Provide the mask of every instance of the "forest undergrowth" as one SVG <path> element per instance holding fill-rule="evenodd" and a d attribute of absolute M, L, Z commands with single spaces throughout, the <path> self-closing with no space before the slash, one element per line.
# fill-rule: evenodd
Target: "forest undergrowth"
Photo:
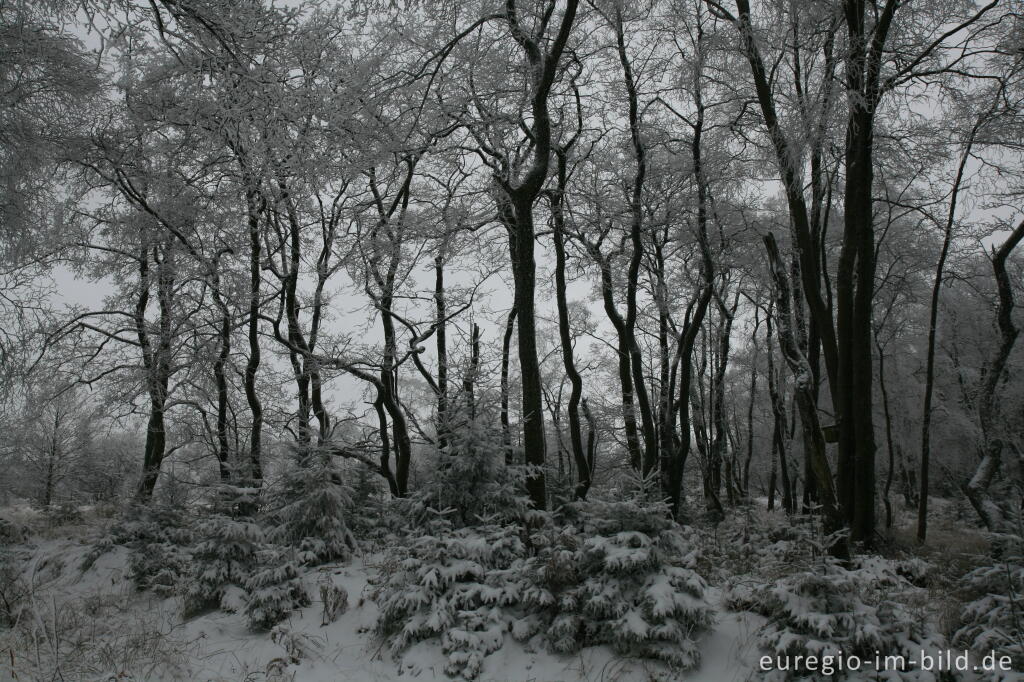
<path fill-rule="evenodd" d="M 548 669 L 586 651 L 603 651 L 609 662 L 640 666 L 637 679 L 701 679 L 703 653 L 719 622 L 730 615 L 755 624 L 755 641 L 742 679 L 818 679 L 813 671 L 763 671 L 752 667 L 764 656 L 913 655 L 916 651 L 971 650 L 979 657 L 992 650 L 1012 656 L 1018 672 L 1022 659 L 1019 594 L 1024 573 L 1020 536 L 993 537 L 986 547 L 955 502 L 937 501 L 935 543 L 922 547 L 904 539 L 900 528 L 879 541 L 879 553 L 835 559 L 817 516 L 767 512 L 762 501 L 742 502 L 715 524 L 702 517 L 685 526 L 672 522 L 647 481 L 632 475 L 610 500 L 599 494 L 548 512 L 533 512 L 517 484 L 523 473 L 515 469 L 448 470 L 410 499 L 382 503 L 364 499 L 345 486 L 330 486 L 322 499 L 319 527 L 301 530 L 293 506 L 313 499 L 291 497 L 296 480 L 310 481 L 310 466 L 329 478 L 329 460 L 299 460 L 260 514 L 241 513 L 235 491 L 220 491 L 216 513 L 166 505 L 137 509 L 85 509 L 77 515 L 50 516 L 22 508 L 4 509 L 0 555 L 0 641 L 4 680 L 199 679 L 197 665 L 221 655 L 237 659 L 228 672 L 201 679 L 308 679 L 310 665 L 325 671 L 344 656 L 377 659 L 383 680 L 427 671 L 458 680 L 495 679 L 492 662 L 511 646 L 534 658 L 536 679 L 561 679 Z M 248 630 L 248 655 L 206 642 L 212 614 L 235 614 Z M 330 629 L 356 611 L 363 612 L 357 647 L 344 649 Z M 363 573 L 358 594 L 334 578 L 347 568 Z M 898 679 L 957 679 L 920 671 L 903 671 Z M 349 526 L 375 529 L 356 543 Z M 604 672 L 579 670 L 579 679 L 598 679 Z M 891 679 L 849 672 L 847 679 Z"/>

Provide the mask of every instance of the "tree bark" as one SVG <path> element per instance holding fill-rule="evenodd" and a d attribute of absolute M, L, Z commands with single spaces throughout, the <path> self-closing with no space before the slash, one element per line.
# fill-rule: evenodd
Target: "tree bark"
<path fill-rule="evenodd" d="M 784 266 L 772 233 L 764 236 L 773 281 L 776 291 L 776 305 L 779 322 L 779 340 L 782 353 L 794 376 L 794 398 L 804 432 L 804 446 L 810 448 L 810 459 L 815 477 L 815 486 L 823 508 L 826 533 L 832 533 L 843 527 L 841 514 L 837 504 L 830 467 L 825 451 L 825 443 L 818 417 L 813 385 L 813 375 L 809 364 L 801 350 L 795 334 L 795 325 L 790 308 L 791 296 Z M 847 554 L 845 543 L 836 543 L 834 552 L 843 557 Z M 790 501 L 793 505 L 791 509 L 795 510 L 795 501 Z"/>
<path fill-rule="evenodd" d="M 1000 466 L 1004 444 L 998 429 L 998 409 L 996 403 L 997 391 L 1019 333 L 1013 320 L 1014 300 L 1012 285 L 1006 266 L 1007 259 L 1024 237 L 1024 221 L 1021 221 L 999 248 L 995 250 L 992 259 L 993 274 L 996 281 L 998 297 L 996 320 L 999 333 L 999 341 L 984 371 L 978 403 L 978 412 L 983 440 L 982 458 L 973 476 L 963 489 L 988 531 L 999 532 L 1005 530 L 1009 521 L 1001 505 L 992 498 L 988 489 Z"/>
<path fill-rule="evenodd" d="M 929 308 L 929 323 L 926 356 L 925 379 L 922 418 L 920 467 L 921 478 L 918 505 L 917 540 L 922 543 L 926 541 L 928 509 L 930 454 L 930 433 L 934 379 L 935 351 L 939 303 L 945 265 L 952 239 L 959 193 L 977 133 L 985 119 L 984 114 L 975 123 L 968 135 L 951 190 L 950 201 L 943 233 L 943 240 L 936 267 Z"/>
<path fill-rule="evenodd" d="M 518 351 L 521 371 L 524 445 L 526 463 L 534 468 L 527 479 L 527 490 L 534 508 L 545 509 L 547 505 L 544 473 L 545 453 L 542 381 L 537 351 L 535 312 L 534 204 L 548 177 L 553 136 L 548 101 L 577 12 L 578 0 L 568 0 L 554 38 L 546 36 L 550 16 L 540 23 L 537 35 L 529 35 L 520 22 L 515 0 L 505 0 L 505 18 L 513 39 L 523 51 L 531 68 L 529 91 L 531 120 L 529 136 L 532 147 L 532 161 L 519 180 L 494 176 L 507 199 L 499 202 L 499 213 L 509 230 L 510 248 L 516 303 L 518 307 Z"/>
<path fill-rule="evenodd" d="M 517 312 L 516 300 L 514 301 L 507 317 L 503 339 L 500 376 L 500 419 L 503 445 L 505 452 L 506 465 L 511 465 L 515 463 L 514 450 L 512 444 L 509 410 L 509 378 L 511 343 L 514 331 Z"/>
<path fill-rule="evenodd" d="M 571 388 L 567 410 L 568 414 L 570 441 L 578 479 L 574 492 L 575 499 L 585 499 L 592 482 L 592 475 L 584 449 L 579 406 L 582 398 L 582 380 L 575 363 L 567 300 L 566 285 L 565 223 L 563 210 L 564 196 L 567 180 L 567 150 L 560 148 L 556 150 L 557 170 L 557 187 L 552 196 L 552 208 L 553 237 L 556 258 L 555 271 L 556 302 L 558 313 L 559 334 L 563 363 Z"/>
<path fill-rule="evenodd" d="M 250 474 L 254 487 L 261 487 L 263 478 L 261 445 L 262 441 L 263 407 L 256 388 L 256 380 L 261 361 L 261 352 L 259 338 L 261 271 L 261 239 L 259 227 L 259 207 L 257 191 L 249 187 L 246 191 L 246 202 L 249 243 L 249 268 L 248 335 L 249 355 L 244 374 L 244 389 L 251 416 L 251 428 L 249 450 Z"/>

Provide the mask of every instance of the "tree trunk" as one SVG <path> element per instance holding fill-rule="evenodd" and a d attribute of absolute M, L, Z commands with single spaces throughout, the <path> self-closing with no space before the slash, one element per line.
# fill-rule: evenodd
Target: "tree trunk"
<path fill-rule="evenodd" d="M 511 465 L 515 463 L 514 451 L 512 443 L 509 413 L 509 377 L 511 342 L 514 330 L 517 311 L 516 301 L 514 301 L 507 317 L 503 339 L 501 362 L 500 395 L 500 416 L 502 439 L 505 452 L 506 465 Z"/>
<path fill-rule="evenodd" d="M 772 472 L 772 492 L 773 496 L 776 477 L 776 457 L 780 466 L 782 489 L 782 505 L 787 514 L 793 512 L 793 503 L 787 461 L 787 454 L 785 442 L 785 407 L 778 386 L 778 377 L 775 367 L 773 342 L 772 344 L 773 328 L 770 306 L 766 319 L 767 383 L 773 415 L 772 446 L 773 457 Z M 769 509 L 773 508 L 770 503 Z"/>
<path fill-rule="evenodd" d="M 895 459 L 892 426 L 892 421 L 885 377 L 885 360 L 884 351 L 878 339 L 878 334 L 876 329 L 875 334 L 875 342 L 879 360 L 878 364 L 879 380 L 884 415 L 888 456 L 888 469 L 883 496 L 883 501 L 886 512 L 886 518 L 885 525 L 886 529 L 891 529 L 893 525 L 893 514 L 890 493 L 894 476 L 895 464 Z"/>
<path fill-rule="evenodd" d="M 548 177 L 552 147 L 552 122 L 548 107 L 549 94 L 558 74 L 562 56 L 575 20 L 579 0 L 568 0 L 554 37 L 547 36 L 550 14 L 539 25 L 537 34 L 531 36 L 520 22 L 515 0 L 505 0 L 505 18 L 512 37 L 523 51 L 531 68 L 529 90 L 531 122 L 529 136 L 532 148 L 532 162 L 517 182 L 494 176 L 505 197 L 498 200 L 498 211 L 509 230 L 515 299 L 518 309 L 518 351 L 521 371 L 524 445 L 526 463 L 534 467 L 527 479 L 527 490 L 534 508 L 546 509 L 546 489 L 543 469 L 545 458 L 542 381 L 537 351 L 535 312 L 534 204 Z"/>
<path fill-rule="evenodd" d="M 1004 445 L 1000 430 L 997 403 L 997 391 L 1019 332 L 1013 320 L 1014 300 L 1012 284 L 1006 269 L 1006 262 L 1012 252 L 1024 237 L 1024 221 L 1022 221 L 993 255 L 992 262 L 993 271 L 997 286 L 998 300 L 996 315 L 999 334 L 999 342 L 984 370 L 978 404 L 978 412 L 983 440 L 982 458 L 975 473 L 964 488 L 965 494 L 990 532 L 1000 532 L 1005 530 L 1009 521 L 1003 507 L 990 496 L 988 489 L 999 468 Z"/>
<path fill-rule="evenodd" d="M 930 455 L 930 432 L 934 378 L 935 350 L 939 302 L 943 280 L 944 269 L 952 239 L 958 198 L 967 163 L 970 157 L 976 135 L 985 119 L 985 114 L 978 119 L 968 135 L 959 163 L 951 191 L 949 207 L 943 233 L 943 241 L 936 267 L 930 302 L 922 421 L 920 467 L 921 474 L 918 513 L 917 540 L 922 543 L 926 540 L 928 507 Z"/>
<path fill-rule="evenodd" d="M 791 299 L 786 272 L 773 235 L 769 232 L 764 238 L 776 293 L 776 305 L 778 313 L 780 349 L 794 376 L 794 398 L 804 432 L 804 446 L 810 449 L 809 457 L 815 478 L 815 488 L 820 498 L 824 513 L 826 533 L 836 532 L 843 526 L 841 514 L 836 501 L 832 476 L 825 450 L 825 443 L 818 417 L 813 385 L 813 377 L 810 366 L 802 352 L 795 336 L 794 323 L 789 306 Z M 848 555 L 844 543 L 837 543 L 833 552 L 840 556 Z M 792 507 L 795 512 L 795 500 Z"/>
<path fill-rule="evenodd" d="M 222 483 L 228 483 L 232 477 L 230 467 L 230 448 L 228 432 L 228 385 L 225 371 L 230 358 L 232 324 L 230 311 L 220 292 L 219 257 L 212 262 L 212 294 L 216 306 L 220 314 L 220 323 L 217 336 L 219 350 L 213 365 L 213 369 L 217 398 L 216 427 L 218 472 Z"/>
<path fill-rule="evenodd" d="M 141 478 L 136 497 L 143 505 L 150 501 L 157 482 L 166 450 L 165 410 L 171 370 L 173 295 L 175 279 L 172 262 L 173 258 L 170 247 L 165 247 L 163 258 L 159 257 L 159 247 L 153 247 L 153 259 L 157 266 L 157 294 L 160 314 L 156 347 L 151 346 L 145 318 L 145 311 L 148 300 L 149 282 L 148 255 L 141 258 L 142 292 L 136 306 L 136 329 L 144 352 L 150 408 Z"/>
<path fill-rule="evenodd" d="M 575 363 L 566 292 L 566 278 L 565 229 L 563 209 L 564 194 L 567 183 L 567 149 L 556 148 L 557 170 L 557 188 L 552 197 L 552 208 L 553 237 L 556 258 L 555 271 L 556 302 L 558 313 L 559 334 L 563 363 L 571 388 L 567 409 L 568 413 L 570 441 L 578 478 L 574 493 L 576 499 L 585 499 L 592 482 L 592 476 L 584 450 L 579 406 L 582 398 L 582 380 Z"/>
<path fill-rule="evenodd" d="M 261 360 L 261 352 L 259 340 L 259 322 L 261 275 L 261 243 L 258 218 L 259 210 L 256 190 L 246 189 L 246 201 L 250 252 L 249 257 L 249 285 L 248 335 L 249 355 L 244 374 L 244 388 L 251 415 L 251 428 L 249 453 L 251 481 L 255 488 L 261 486 L 263 477 L 261 459 L 263 410 L 256 386 L 256 379 Z"/>
<path fill-rule="evenodd" d="M 438 369 L 437 374 L 437 441 L 439 450 L 445 451 L 448 443 L 448 367 L 446 329 L 446 306 L 444 276 L 444 253 L 439 253 L 435 258 L 435 289 L 434 294 L 436 310 L 436 345 Z"/>
<path fill-rule="evenodd" d="M 515 219 L 513 234 L 513 275 L 518 306 L 517 338 L 521 377 L 523 434 L 523 444 L 526 465 L 534 468 L 527 477 L 527 490 L 535 509 L 546 509 L 546 491 L 544 471 L 545 455 L 545 435 L 543 413 L 542 381 L 537 346 L 535 307 L 536 268 L 534 253 L 533 196 L 526 200 L 514 201 Z"/>

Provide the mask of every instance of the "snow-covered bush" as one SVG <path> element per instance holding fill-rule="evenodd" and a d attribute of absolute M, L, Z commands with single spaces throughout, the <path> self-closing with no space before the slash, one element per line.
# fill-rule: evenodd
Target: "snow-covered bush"
<path fill-rule="evenodd" d="M 1007 534 L 995 538 L 993 544 L 998 550 L 998 556 L 994 556 L 990 565 L 978 567 L 963 577 L 961 582 L 965 593 L 971 600 L 965 605 L 961 619 L 963 624 L 953 637 L 957 643 L 983 654 L 993 650 L 1013 658 L 1014 670 L 1024 673 L 1024 573 L 1024 538 L 1018 535 Z"/>
<path fill-rule="evenodd" d="M 77 506 L 69 502 L 64 502 L 48 506 L 45 510 L 45 514 L 48 523 L 51 527 L 55 527 L 78 524 L 82 523 L 83 519 L 82 513 Z"/>
<path fill-rule="evenodd" d="M 623 501 L 591 501 L 575 505 L 563 514 L 530 513 L 530 525 L 489 518 L 475 526 L 456 527 L 438 514 L 422 535 L 392 549 L 383 564 L 373 596 L 381 610 L 376 629 L 397 654 L 418 641 L 438 637 L 448 658 L 447 674 L 471 680 L 480 674 L 485 657 L 502 646 L 504 634 L 562 653 L 572 653 L 587 645 L 608 645 L 623 656 L 657 659 L 676 669 L 694 668 L 700 660 L 695 635 L 711 624 L 711 610 L 703 600 L 704 580 L 692 569 L 697 558 L 678 525 L 668 519 L 665 504 L 647 496 L 647 487 L 641 485 Z"/>
<path fill-rule="evenodd" d="M 137 590 L 151 589 L 161 596 L 167 596 L 176 590 L 181 577 L 187 572 L 190 559 L 188 547 L 193 542 L 193 534 L 182 509 L 155 504 L 150 506 L 139 506 L 128 509 L 125 514 L 93 547 L 84 559 L 81 570 L 86 571 L 97 558 L 117 545 L 128 546 L 131 550 L 129 557 L 129 576 Z"/>
<path fill-rule="evenodd" d="M 373 597 L 378 605 L 380 614 L 375 629 L 378 634 L 390 640 L 392 652 L 399 653 L 418 641 L 438 637 L 448 658 L 447 673 L 456 678 L 473 679 L 479 675 L 484 656 L 500 648 L 510 618 L 504 609 L 517 603 L 513 569 L 528 553 L 516 526 L 491 524 L 453 529 L 450 525 L 441 532 L 421 536 L 404 547 L 397 547 L 389 554 L 375 583 Z"/>
<path fill-rule="evenodd" d="M 283 475 L 279 490 L 273 497 L 268 518 L 267 539 L 275 544 L 297 548 L 299 562 L 306 565 L 316 565 L 335 560 L 348 560 L 356 546 L 355 539 L 347 524 L 347 517 L 352 508 L 351 491 L 343 482 L 341 471 L 327 447 L 295 445 L 292 460 Z"/>
<path fill-rule="evenodd" d="M 245 587 L 249 594 L 246 602 L 245 613 L 252 629 L 263 630 L 269 629 L 284 619 L 295 609 L 311 605 L 311 601 L 300 574 L 299 561 L 294 549 L 282 550 L 272 548 L 258 552 L 258 567 L 247 580 Z"/>
<path fill-rule="evenodd" d="M 29 529 L 24 525 L 15 520 L 4 515 L 0 515 L 0 546 L 16 544 L 25 542 L 29 535 Z"/>
<path fill-rule="evenodd" d="M 755 573 L 770 580 L 776 579 L 795 571 L 809 568 L 825 550 L 826 541 L 822 534 L 820 517 L 800 514 L 786 515 L 767 512 L 763 507 L 745 504 L 738 507 L 714 528 L 698 527 L 702 552 L 701 566 L 715 582 L 723 581 L 733 576 Z"/>
<path fill-rule="evenodd" d="M 181 578 L 187 573 L 191 557 L 187 549 L 171 543 L 154 543 L 133 551 L 129 558 L 129 576 L 138 591 L 151 590 L 157 595 L 165 597 L 174 594 L 178 589 Z"/>
<path fill-rule="evenodd" d="M 483 419 L 469 420 L 463 413 L 466 408 L 453 405 L 445 449 L 433 451 L 430 467 L 430 477 L 420 485 L 400 512 L 422 523 L 434 518 L 432 511 L 449 510 L 448 520 L 457 526 L 477 525 L 481 519 L 515 521 L 526 520 L 531 513 L 529 497 L 525 493 L 525 479 L 534 472 L 529 466 L 507 466 L 500 434 L 490 426 L 491 422 Z"/>
<path fill-rule="evenodd" d="M 15 624 L 21 611 L 23 601 L 28 593 L 28 588 L 22 576 L 22 560 L 13 549 L 0 549 L 0 627 L 9 627 Z"/>
<path fill-rule="evenodd" d="M 193 550 L 190 568 L 184 594 L 184 612 L 190 615 L 220 606 L 230 587 L 244 587 L 252 574 L 255 566 L 257 549 L 264 540 L 264 534 L 259 525 L 246 517 L 238 518 L 220 513 L 213 513 L 198 524 L 196 528 L 197 543 Z"/>
<path fill-rule="evenodd" d="M 697 551 L 688 541 L 679 525 L 669 518 L 667 505 L 656 497 L 657 479 L 642 480 L 638 475 L 623 499 L 611 501 L 596 499 L 579 504 L 582 522 L 573 570 L 577 583 L 560 594 L 556 617 L 549 628 L 548 641 L 553 648 L 565 651 L 574 626 L 576 633 L 576 647 L 603 644 L 610 645 L 621 655 L 659 660 L 678 670 L 697 667 L 700 657 L 695 641 L 697 634 L 712 624 L 712 612 L 704 599 L 705 581 L 695 570 Z M 565 566 L 568 558 L 564 552 L 570 545 L 562 541 L 561 557 L 556 550 L 554 566 Z M 565 567 L 556 572 L 565 579 L 571 575 Z"/>
<path fill-rule="evenodd" d="M 873 659 L 876 651 L 902 655 L 908 660 L 922 650 L 938 649 L 942 644 L 941 638 L 929 628 L 927 622 L 907 606 L 913 595 L 923 591 L 910 583 L 901 575 L 898 563 L 876 556 L 859 557 L 851 568 L 844 567 L 836 558 L 823 554 L 808 569 L 796 571 L 774 580 L 755 575 L 741 576 L 727 582 L 722 601 L 731 609 L 753 611 L 770 619 L 760 633 L 759 644 L 773 655 L 790 656 L 859 656 L 864 660 Z M 790 675 L 800 675 L 801 671 L 795 670 Z"/>

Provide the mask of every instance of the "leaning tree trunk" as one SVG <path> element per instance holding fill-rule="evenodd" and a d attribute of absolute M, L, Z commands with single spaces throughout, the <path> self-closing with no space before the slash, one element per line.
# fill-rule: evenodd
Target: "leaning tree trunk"
<path fill-rule="evenodd" d="M 985 370 L 978 402 L 978 412 L 983 440 L 982 458 L 974 475 L 964 488 L 966 495 L 988 529 L 993 532 L 1005 531 L 1008 522 L 1007 515 L 1000 504 L 989 494 L 989 487 L 1000 467 L 1004 444 L 1000 429 L 997 402 L 997 391 L 1019 333 L 1013 319 L 1014 299 L 1011 281 L 1006 269 L 1006 262 L 1012 252 L 1024 237 L 1024 221 L 1022 221 L 993 255 L 992 265 L 997 287 L 998 299 L 996 320 L 1000 339 Z"/>

